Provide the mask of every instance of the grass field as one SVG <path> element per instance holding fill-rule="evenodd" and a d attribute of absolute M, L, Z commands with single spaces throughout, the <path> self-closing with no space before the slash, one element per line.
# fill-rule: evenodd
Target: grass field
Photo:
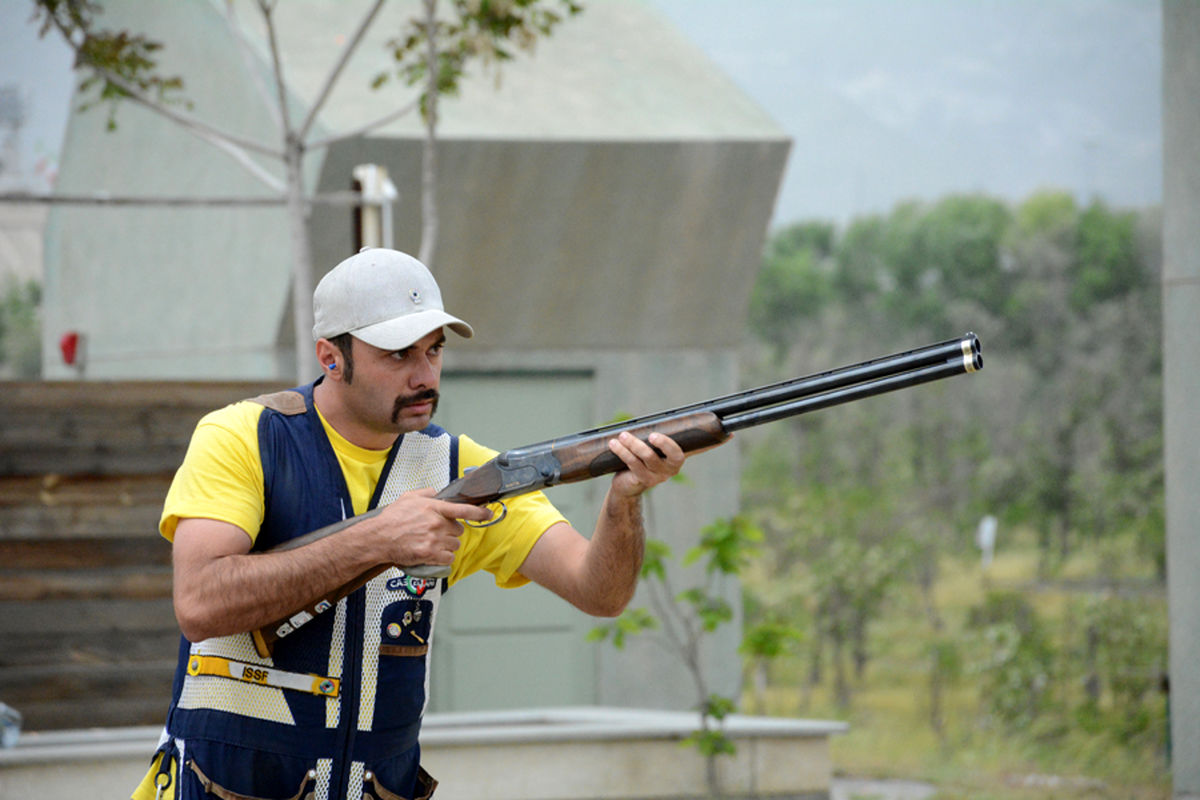
<path fill-rule="evenodd" d="M 846 720 L 851 730 L 832 741 L 835 771 L 844 776 L 921 780 L 937 785 L 941 798 L 1167 798 L 1171 795 L 1167 753 L 1166 695 L 1156 687 L 1142 695 L 1135 706 L 1119 705 L 1107 689 L 1089 706 L 1084 680 L 1082 628 L 1090 605 L 1114 596 L 1133 597 L 1144 614 L 1161 615 L 1163 641 L 1155 643 L 1165 651 L 1165 597 L 1151 569 L 1128 542 L 1078 554 L 1057 567 L 1051 577 L 1039 577 L 1036 546 L 1020 542 L 1001 552 L 985 572 L 978 560 L 947 558 L 941 565 L 935 601 L 946 639 L 955 642 L 963 664 L 942 693 L 943 731 L 937 735 L 931 723 L 931 628 L 926 604 L 914 587 L 895 591 L 868 635 L 870 659 L 861 678 L 851 677 L 851 703 L 843 709 L 834 700 L 828 660 L 819 685 L 806 686 L 810 660 L 804 652 L 772 662 L 766 694 L 747 691 L 742 708 L 756 713 Z M 1029 719 L 1005 723 L 989 713 L 985 677 L 978 655 L 978 633 L 967 624 L 970 610 L 996 590 L 1017 592 L 1035 611 L 1055 652 L 1044 710 Z"/>

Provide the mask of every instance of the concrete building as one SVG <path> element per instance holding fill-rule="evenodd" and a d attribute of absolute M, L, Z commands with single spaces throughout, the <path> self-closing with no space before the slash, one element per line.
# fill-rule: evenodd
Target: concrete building
<path fill-rule="evenodd" d="M 441 224 L 435 270 L 450 308 L 476 326 L 476 340 L 451 343 L 439 421 L 500 449 L 568 433 L 626 414 L 652 411 L 740 389 L 737 352 L 748 298 L 789 147 L 785 134 L 668 24 L 638 0 L 603 0 L 562 25 L 533 55 L 505 66 L 502 76 L 478 75 L 441 107 L 438 186 Z M 290 381 L 294 377 L 289 254 L 284 212 L 280 207 L 64 206 L 51 209 L 45 238 L 44 377 L 79 378 L 59 357 L 59 337 L 72 331 L 85 337 L 86 379 Z M 587 645 L 583 635 L 595 623 L 541 591 L 500 592 L 478 577 L 454 589 L 439 630 L 434 710 L 589 704 L 684 708 L 697 702 L 680 667 L 651 643 L 637 642 L 623 653 Z M 59 194 L 196 197 L 265 196 L 255 178 L 221 152 L 135 104 L 124 104 L 110 133 L 105 108 L 71 113 L 56 189 Z M 250 59 L 238 50 L 218 4 L 200 0 L 153 4 L 108 0 L 105 25 L 138 29 L 161 41 L 164 72 L 184 76 L 190 113 L 244 136 L 272 144 L 277 130 L 260 97 L 266 50 L 252 30 Z M 312 193 L 348 190 L 356 164 L 385 166 L 400 193 L 390 216 L 397 248 L 417 252 L 420 233 L 420 125 L 412 117 L 314 152 L 306 165 Z M 281 53 L 296 110 L 309 104 L 358 20 L 363 3 L 295 0 L 277 7 Z M 704 524 L 738 510 L 736 453 L 728 447 L 689 464 L 690 486 L 665 486 L 650 500 L 651 534 L 685 551 Z M 321 134 L 354 129 L 409 95 L 397 88 L 372 91 L 368 83 L 387 63 L 382 46 L 416 9 L 412 2 L 387 4 L 317 122 Z M 324 205 L 314 208 L 309 234 L 318 275 L 352 252 L 355 232 L 350 208 Z M 717 635 L 708 658 L 717 691 L 732 691 L 738 682 L 737 625 Z M 584 530 L 595 517 L 604 480 L 555 489 L 551 497 Z M 243 21 L 255 15 L 246 3 L 235 7 Z"/>

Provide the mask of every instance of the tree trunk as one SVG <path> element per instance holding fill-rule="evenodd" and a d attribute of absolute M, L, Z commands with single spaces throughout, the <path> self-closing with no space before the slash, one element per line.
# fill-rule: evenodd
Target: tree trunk
<path fill-rule="evenodd" d="M 296 379 L 298 383 L 305 383 L 315 379 L 318 373 L 312 337 L 313 318 L 312 293 L 314 286 L 312 256 L 308 236 L 308 224 L 309 206 L 304 197 L 303 163 L 303 147 L 297 142 L 289 142 L 285 156 L 287 180 L 287 209 L 291 248 L 292 304 L 295 337 L 294 350 Z"/>
<path fill-rule="evenodd" d="M 934 647 L 930 675 L 930 721 L 931 727 L 940 742 L 944 740 L 944 714 L 943 710 L 944 680 L 943 672 L 940 661 L 940 654 Z"/>
<path fill-rule="evenodd" d="M 425 20 L 428 34 L 427 41 L 426 63 L 428 76 L 426 87 L 425 114 L 425 133 L 423 148 L 421 194 L 422 226 L 419 259 L 430 271 L 434 271 L 439 223 L 436 198 L 436 178 L 437 172 L 436 149 L 436 131 L 438 119 L 438 60 L 437 43 L 435 37 L 437 0 L 424 0 Z"/>
<path fill-rule="evenodd" d="M 852 633 L 852 651 L 855 680 L 861 684 L 864 678 L 868 657 L 866 641 L 867 618 L 866 611 L 857 608 L 854 614 Z"/>
<path fill-rule="evenodd" d="M 933 639 L 936 644 L 940 642 L 944 626 L 944 622 L 937 607 L 933 589 L 936 575 L 936 554 L 927 549 L 919 567 L 919 582 L 927 617 L 934 635 Z M 944 684 L 942 670 L 941 653 L 936 645 L 932 652 L 930 688 L 930 726 L 941 741 L 944 734 L 943 704 Z"/>
<path fill-rule="evenodd" d="M 767 692 L 769 681 L 767 659 L 755 659 L 752 676 L 753 693 L 756 711 L 761 714 L 765 714 L 767 705 Z"/>

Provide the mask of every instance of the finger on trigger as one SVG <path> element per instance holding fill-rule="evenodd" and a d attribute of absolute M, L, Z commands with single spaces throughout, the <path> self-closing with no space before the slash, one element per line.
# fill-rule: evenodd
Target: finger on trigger
<path fill-rule="evenodd" d="M 472 504 L 460 503 L 455 503 L 448 511 L 453 518 L 459 520 L 469 520 L 473 522 L 484 522 L 490 520 L 494 514 L 487 506 L 477 506 Z"/>

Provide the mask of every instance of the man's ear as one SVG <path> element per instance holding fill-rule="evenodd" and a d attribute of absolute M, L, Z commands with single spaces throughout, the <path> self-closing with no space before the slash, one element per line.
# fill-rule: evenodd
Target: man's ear
<path fill-rule="evenodd" d="M 340 376 L 341 359 L 342 355 L 337 347 L 327 339 L 322 338 L 317 341 L 315 345 L 316 356 L 321 366 L 322 373 L 330 377 L 336 378 Z"/>

